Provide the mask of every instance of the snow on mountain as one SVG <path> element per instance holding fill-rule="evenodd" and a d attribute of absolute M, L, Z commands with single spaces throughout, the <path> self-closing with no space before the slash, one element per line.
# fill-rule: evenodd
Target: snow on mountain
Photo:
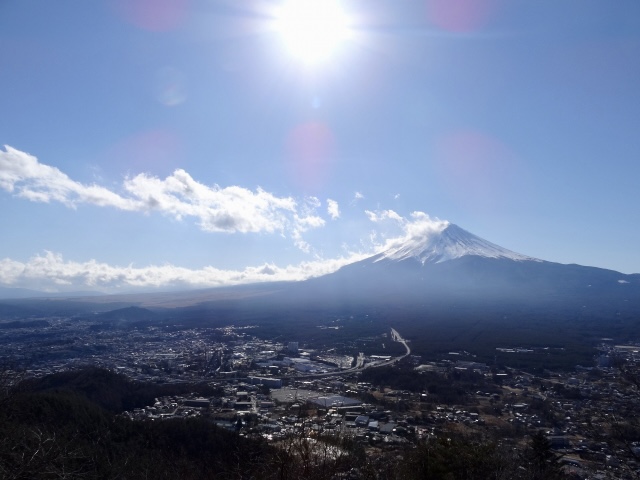
<path fill-rule="evenodd" d="M 473 255 L 487 258 L 504 259 L 509 259 L 517 261 L 542 261 L 506 249 L 481 238 L 449 222 L 441 222 L 438 226 L 405 238 L 388 248 L 377 256 L 374 261 L 378 262 L 384 260 L 399 261 L 413 258 L 423 264 L 432 263 L 439 263 L 465 256 Z"/>

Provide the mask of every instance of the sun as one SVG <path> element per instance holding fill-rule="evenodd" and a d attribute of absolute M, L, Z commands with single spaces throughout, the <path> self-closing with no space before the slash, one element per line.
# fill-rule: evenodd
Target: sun
<path fill-rule="evenodd" d="M 338 2 L 334 0 L 286 0 L 276 15 L 275 27 L 281 37 L 288 52 L 295 58 L 305 64 L 314 65 L 324 62 L 330 58 L 350 35 L 349 23 L 347 14 Z"/>

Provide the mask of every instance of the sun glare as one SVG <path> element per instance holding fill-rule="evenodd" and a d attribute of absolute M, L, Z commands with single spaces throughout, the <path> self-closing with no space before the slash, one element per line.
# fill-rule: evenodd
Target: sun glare
<path fill-rule="evenodd" d="M 336 0 L 287 0 L 282 6 L 276 17 L 276 29 L 283 39 L 286 49 L 296 58 L 304 63 L 312 65 L 325 61 L 334 54 L 340 45 L 350 34 L 347 15 Z"/>

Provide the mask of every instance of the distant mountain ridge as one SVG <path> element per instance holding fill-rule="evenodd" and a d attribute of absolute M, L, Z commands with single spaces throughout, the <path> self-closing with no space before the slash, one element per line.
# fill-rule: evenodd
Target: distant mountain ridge
<path fill-rule="evenodd" d="M 273 311 L 281 308 L 339 310 L 343 305 L 422 308 L 431 304 L 454 310 L 462 305 L 494 305 L 531 306 L 547 311 L 555 310 L 570 311 L 576 316 L 587 309 L 594 314 L 610 318 L 619 314 L 640 315 L 640 274 L 629 275 L 601 268 L 554 263 L 531 257 L 509 250 L 479 237 L 454 224 L 443 222 L 435 227 L 389 245 L 386 250 L 341 268 L 333 273 L 299 282 L 280 282 L 176 292 L 162 292 L 80 298 L 68 302 L 68 311 L 112 311 L 101 320 L 152 320 L 152 312 L 133 309 L 114 311 L 127 306 L 186 309 L 200 305 L 213 308 L 224 306 L 232 313 L 239 306 L 247 309 L 266 304 Z M 15 306 L 35 308 L 43 312 L 64 304 L 64 299 L 30 299 L 12 302 L 7 308 Z M 19 318 L 18 311 L 11 315 L 8 310 L 5 318 Z"/>
<path fill-rule="evenodd" d="M 496 347 L 515 346 L 554 347 L 554 353 L 539 351 L 534 357 L 519 360 L 524 364 L 547 368 L 559 365 L 566 368 L 589 364 L 602 338 L 613 338 L 617 342 L 636 342 L 640 325 L 640 274 L 627 275 L 611 270 L 578 265 L 566 265 L 533 258 L 505 249 L 448 223 L 441 228 L 406 236 L 404 240 L 389 244 L 384 251 L 343 267 L 330 274 L 298 282 L 278 282 L 188 291 L 66 299 L 36 298 L 0 301 L 0 317 L 9 333 L 27 324 L 23 321 L 60 317 L 90 321 L 90 332 L 143 330 L 151 326 L 163 326 L 158 332 L 195 328 L 251 327 L 256 335 L 266 338 L 290 338 L 318 346 L 359 345 L 364 340 L 396 327 L 411 343 L 414 354 L 436 359 L 456 349 L 471 352 L 484 362 L 495 361 Z"/>
<path fill-rule="evenodd" d="M 0 286 L 0 299 L 36 298 L 69 298 L 93 296 L 97 296 L 104 295 L 104 293 L 95 291 L 81 291 L 59 292 L 47 292 L 24 288 L 4 287 Z"/>
<path fill-rule="evenodd" d="M 598 309 L 618 309 L 640 311 L 640 274 L 629 275 L 605 269 L 576 265 L 568 265 L 545 261 L 508 250 L 472 234 L 453 224 L 448 224 L 442 228 L 392 246 L 380 253 L 343 267 L 334 273 L 302 282 L 292 289 L 299 298 L 320 303 L 333 301 L 374 305 L 418 305 L 435 304 L 445 305 L 480 304 L 524 304 L 550 308 L 568 308 L 574 310 L 598 303 Z"/>

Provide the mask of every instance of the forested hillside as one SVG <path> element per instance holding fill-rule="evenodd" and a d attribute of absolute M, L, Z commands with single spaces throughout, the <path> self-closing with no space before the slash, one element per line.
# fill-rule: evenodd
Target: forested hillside
<path fill-rule="evenodd" d="M 374 451 L 348 437 L 316 438 L 308 431 L 276 443 L 270 443 L 250 430 L 234 432 L 218 428 L 206 417 L 157 421 L 133 421 L 116 413 L 119 408 L 143 406 L 152 395 L 175 393 L 175 388 L 132 383 L 123 377 L 104 370 L 90 368 L 3 387 L 0 412 L 0 479 L 263 479 L 378 479 L 382 480 L 417 479 L 506 479 L 561 478 L 556 464 L 549 455 L 548 445 L 538 443 L 517 452 L 504 450 L 497 443 L 490 441 L 479 442 L 455 437 L 429 442 L 388 452 Z M 179 390 L 204 387 L 182 385 Z"/>

